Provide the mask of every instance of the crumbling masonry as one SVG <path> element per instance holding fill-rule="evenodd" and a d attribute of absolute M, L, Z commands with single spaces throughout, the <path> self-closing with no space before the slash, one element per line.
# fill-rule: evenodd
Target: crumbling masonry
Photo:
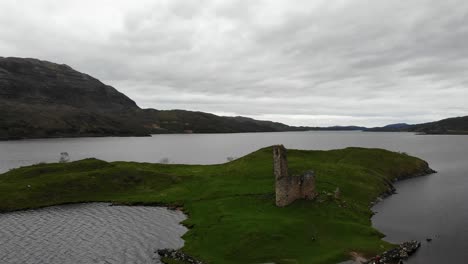
<path fill-rule="evenodd" d="M 303 199 L 310 200 L 314 199 L 316 195 L 315 176 L 313 171 L 308 171 L 298 176 L 289 176 L 286 150 L 283 145 L 278 145 L 273 147 L 274 172 L 276 180 L 276 205 L 280 207 L 286 206 L 298 199 Z"/>

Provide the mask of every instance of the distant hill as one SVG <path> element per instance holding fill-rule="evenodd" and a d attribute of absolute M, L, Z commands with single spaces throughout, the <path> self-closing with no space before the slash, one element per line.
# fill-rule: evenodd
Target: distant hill
<path fill-rule="evenodd" d="M 468 134 L 468 115 L 463 117 L 458 117 L 445 119 L 438 121 L 426 123 L 410 125 L 402 123 L 398 124 L 388 125 L 383 127 L 369 128 L 364 131 L 385 132 L 413 132 L 427 134 Z"/>
<path fill-rule="evenodd" d="M 404 123 L 396 123 L 398 124 L 393 124 L 387 125 L 383 127 L 379 127 L 369 128 L 365 129 L 365 131 L 379 132 L 399 132 L 406 131 L 413 125 L 411 125 Z"/>
<path fill-rule="evenodd" d="M 429 134 L 468 134 L 468 116 L 464 116 L 462 117 L 457 117 L 445 119 L 439 121 L 433 122 L 414 125 L 409 127 L 408 131 Z"/>
<path fill-rule="evenodd" d="M 142 136 L 157 133 L 220 133 L 255 132 L 300 131 L 308 129 L 304 127 L 295 127 L 275 122 L 261 121 L 243 117 L 222 117 L 207 113 L 179 110 L 168 110 L 142 109 L 132 100 L 115 89 L 86 74 L 77 71 L 66 65 L 28 58 L 6 58 L 0 57 L 0 139 L 42 138 L 51 137 L 113 136 Z"/>
<path fill-rule="evenodd" d="M 309 127 L 309 130 L 318 131 L 362 131 L 367 129 L 366 127 L 358 126 L 332 126 L 328 127 Z"/>

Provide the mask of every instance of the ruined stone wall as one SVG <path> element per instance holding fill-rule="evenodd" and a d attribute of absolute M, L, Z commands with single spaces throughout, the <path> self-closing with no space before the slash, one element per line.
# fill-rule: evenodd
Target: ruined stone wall
<path fill-rule="evenodd" d="M 284 177 L 288 177 L 289 176 L 287 159 L 287 155 L 285 147 L 283 145 L 273 146 L 273 152 L 274 172 L 275 176 L 277 180 Z"/>
<path fill-rule="evenodd" d="M 277 146 L 274 146 L 273 150 L 274 168 L 274 172 L 276 180 L 275 186 L 276 198 L 276 205 L 281 207 L 286 206 L 298 199 L 306 199 L 308 200 L 312 199 L 316 196 L 315 183 L 315 176 L 312 170 L 297 176 L 289 176 L 286 149 L 281 145 Z"/>

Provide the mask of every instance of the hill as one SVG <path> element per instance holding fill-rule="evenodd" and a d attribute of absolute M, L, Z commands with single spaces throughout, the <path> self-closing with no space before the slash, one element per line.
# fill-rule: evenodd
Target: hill
<path fill-rule="evenodd" d="M 309 127 L 309 130 L 314 131 L 362 131 L 367 129 L 366 127 L 358 126 L 332 126 L 328 127 Z"/>
<path fill-rule="evenodd" d="M 0 58 L 0 139 L 42 138 L 51 137 L 113 136 L 141 136 L 158 133 L 217 133 L 289 131 L 306 130 L 302 127 L 294 127 L 279 123 L 240 117 L 223 117 L 207 113 L 181 110 L 168 110 L 142 109 L 132 100 L 112 87 L 104 84 L 95 78 L 77 71 L 66 65 L 28 58 Z"/>
<path fill-rule="evenodd" d="M 301 263 L 314 264 L 337 263 L 350 258 L 349 252 L 358 252 L 366 256 L 372 256 L 393 246 L 380 239 L 384 236 L 372 227 L 370 203 L 383 193 L 391 192 L 393 180 L 422 175 L 432 172 L 426 162 L 411 156 L 379 149 L 349 148 L 340 150 L 318 151 L 288 150 L 289 168 L 292 174 L 311 169 L 315 170 L 318 196 L 314 201 L 299 200 L 288 206 L 279 208 L 275 206 L 272 148 L 268 147 L 228 163 L 216 165 L 185 165 L 126 162 L 106 162 L 94 159 L 89 159 L 68 163 L 40 164 L 12 170 L 0 176 L 0 212 L 79 202 L 111 202 L 119 204 L 171 205 L 183 208 L 189 218 L 183 223 L 191 229 L 183 237 L 185 241 L 183 251 L 207 263 Z M 333 193 L 338 186 L 341 193 L 339 197 L 334 197 Z"/>
<path fill-rule="evenodd" d="M 382 127 L 378 127 L 366 129 L 365 131 L 382 132 L 414 132 L 424 134 L 468 134 L 468 115 L 463 117 L 457 117 L 445 119 L 438 121 L 426 123 L 410 125 L 402 123 L 403 124 L 397 124 L 389 125 Z"/>
<path fill-rule="evenodd" d="M 408 130 L 411 126 L 411 125 L 404 123 L 398 123 L 396 124 L 392 124 L 381 127 L 377 127 L 364 129 L 364 131 L 375 132 L 399 132 L 408 131 Z"/>
<path fill-rule="evenodd" d="M 463 117 L 457 117 L 445 119 L 439 121 L 433 122 L 414 125 L 409 128 L 408 131 L 421 133 L 428 134 L 468 134 L 468 115 Z"/>

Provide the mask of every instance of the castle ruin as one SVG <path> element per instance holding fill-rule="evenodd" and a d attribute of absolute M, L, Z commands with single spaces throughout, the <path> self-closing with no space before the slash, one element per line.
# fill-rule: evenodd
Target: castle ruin
<path fill-rule="evenodd" d="M 298 199 L 312 200 L 316 197 L 315 176 L 313 171 L 309 171 L 297 176 L 289 176 L 287 157 L 286 148 L 282 145 L 273 146 L 273 155 L 275 180 L 276 204 L 277 206 L 282 207 L 286 206 Z"/>

